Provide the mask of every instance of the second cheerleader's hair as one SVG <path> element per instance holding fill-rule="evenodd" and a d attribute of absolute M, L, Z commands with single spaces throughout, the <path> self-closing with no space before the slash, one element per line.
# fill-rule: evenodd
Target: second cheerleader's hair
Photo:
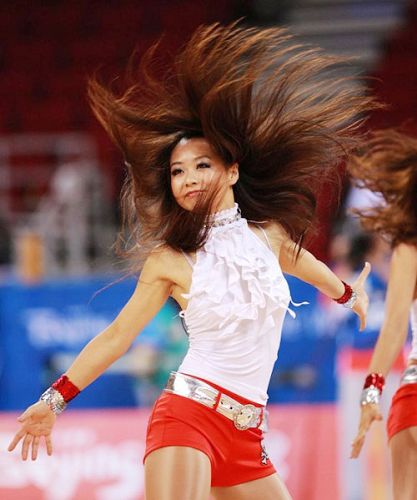
<path fill-rule="evenodd" d="M 374 132 L 368 141 L 366 147 L 360 155 L 352 156 L 347 169 L 358 187 L 367 188 L 381 195 L 381 203 L 368 209 L 355 210 L 354 212 L 361 217 L 361 221 L 365 228 L 376 232 L 389 238 L 394 246 L 402 242 L 417 245 L 417 139 L 394 129 L 387 129 Z"/>
<path fill-rule="evenodd" d="M 244 217 L 253 221 L 275 221 L 282 225 L 293 240 L 299 243 L 313 224 L 317 201 L 323 181 L 361 140 L 359 131 L 365 112 L 375 107 L 375 103 L 353 77 L 340 77 L 340 66 L 348 63 L 345 59 L 325 54 L 319 49 L 301 45 L 284 29 L 276 27 L 265 29 L 243 27 L 235 23 L 228 26 L 216 24 L 199 27 L 162 76 L 155 74 L 154 67 L 157 60 L 158 44 L 150 48 L 141 59 L 137 73 L 122 93 L 116 93 L 93 78 L 89 83 L 89 98 L 96 116 L 122 151 L 127 162 L 129 175 L 123 191 L 122 208 L 129 233 L 132 251 L 145 253 L 162 242 L 176 249 L 193 252 L 204 244 L 207 234 L 202 229 L 210 208 L 208 201 L 199 213 L 188 213 L 176 204 L 170 189 L 169 154 L 182 136 L 204 136 L 227 165 L 239 163 L 240 179 L 234 187 L 235 197 Z"/>

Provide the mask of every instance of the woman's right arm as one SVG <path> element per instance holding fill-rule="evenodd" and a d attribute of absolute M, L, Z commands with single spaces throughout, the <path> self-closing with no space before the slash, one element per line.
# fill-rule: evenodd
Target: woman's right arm
<path fill-rule="evenodd" d="M 80 353 L 66 372 L 69 379 L 81 390 L 91 383 L 128 350 L 135 338 L 144 327 L 159 311 L 170 295 L 172 284 L 168 276 L 162 274 L 165 267 L 164 256 L 159 253 L 150 255 L 144 266 L 135 290 L 131 297 L 114 321 L 104 330 L 89 342 Z"/>
<path fill-rule="evenodd" d="M 369 373 L 381 373 L 385 378 L 404 345 L 407 336 L 410 307 L 415 294 L 417 274 L 417 247 L 400 243 L 393 251 L 386 297 L 384 320 L 373 354 L 369 368 Z M 382 419 L 378 404 L 367 404 L 361 407 L 361 415 L 358 433 L 353 442 L 351 457 L 356 458 L 359 454 L 364 442 L 366 433 L 373 421 Z"/>
<path fill-rule="evenodd" d="M 143 328 L 157 313 L 170 295 L 173 284 L 166 270 L 172 269 L 168 252 L 159 251 L 151 254 L 146 261 L 134 292 L 115 320 L 104 330 L 87 344 L 76 358 L 66 373 L 70 381 L 81 390 L 87 386 L 103 373 L 109 366 L 126 352 L 135 338 Z M 45 440 L 47 453 L 52 454 L 51 432 L 56 419 L 55 415 L 44 401 L 39 401 L 29 407 L 18 419 L 21 425 L 11 442 L 8 448 L 10 452 L 22 441 L 21 455 L 23 460 L 27 459 L 30 449 L 32 461 L 37 458 L 39 446 L 41 437 Z"/>

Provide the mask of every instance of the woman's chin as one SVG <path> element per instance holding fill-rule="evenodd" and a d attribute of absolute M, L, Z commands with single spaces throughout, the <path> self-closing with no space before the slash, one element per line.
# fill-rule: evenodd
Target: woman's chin
<path fill-rule="evenodd" d="M 203 202 L 201 194 L 197 195 L 193 195 L 183 198 L 179 204 L 184 210 L 188 211 L 192 211 L 201 206 L 202 202 Z"/>
<path fill-rule="evenodd" d="M 197 204 L 197 200 L 195 199 L 189 199 L 187 200 L 183 200 L 180 202 L 177 201 L 180 207 L 186 211 L 190 212 L 194 210 Z"/>

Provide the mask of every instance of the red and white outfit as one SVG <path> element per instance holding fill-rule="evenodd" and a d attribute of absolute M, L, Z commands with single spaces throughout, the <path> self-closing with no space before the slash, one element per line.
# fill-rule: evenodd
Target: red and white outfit
<path fill-rule="evenodd" d="M 267 389 L 280 344 L 283 321 L 290 301 L 289 288 L 265 234 L 266 241 L 262 241 L 249 227 L 247 220 L 241 217 L 237 205 L 215 214 L 208 239 L 203 248 L 197 251 L 195 263 L 187 256 L 192 268 L 192 282 L 190 290 L 184 297 L 188 299 L 188 307 L 180 313 L 186 324 L 189 337 L 189 349 L 178 371 L 208 383 L 220 392 L 240 403 L 262 409 L 268 400 Z M 166 446 L 190 446 L 204 452 L 212 462 L 212 486 L 229 486 L 267 476 L 275 472 L 262 444 L 262 431 L 256 427 L 239 430 L 232 420 L 194 400 L 165 391 L 156 402 L 149 422 L 145 457 L 154 450 Z"/>
<path fill-rule="evenodd" d="M 392 400 L 389 414 L 387 422 L 387 426 L 388 438 L 390 439 L 398 432 L 412 426 L 417 426 L 417 365 L 409 365 L 406 369 L 403 374 L 400 388 L 396 392 Z M 409 359 L 417 360 L 417 298 L 412 304 L 410 318 L 411 322 L 412 340 L 412 347 L 409 355 Z"/>

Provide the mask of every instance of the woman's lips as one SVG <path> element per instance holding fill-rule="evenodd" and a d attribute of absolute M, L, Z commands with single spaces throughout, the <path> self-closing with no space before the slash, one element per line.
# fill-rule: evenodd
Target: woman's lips
<path fill-rule="evenodd" d="M 204 192 L 201 190 L 194 190 L 196 191 L 192 191 L 186 194 L 187 199 L 188 198 L 192 198 L 200 195 Z"/>

